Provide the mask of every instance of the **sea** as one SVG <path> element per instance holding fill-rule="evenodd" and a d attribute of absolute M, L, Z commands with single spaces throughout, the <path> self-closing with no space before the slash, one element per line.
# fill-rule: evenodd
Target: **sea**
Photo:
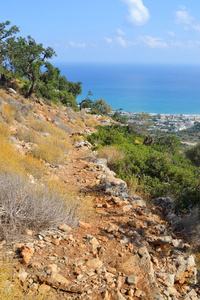
<path fill-rule="evenodd" d="M 89 90 L 94 95 L 89 97 L 92 100 L 103 98 L 114 110 L 121 109 L 128 112 L 143 112 L 165 114 L 177 114 L 200 115 L 200 65 L 152 65 L 122 64 L 78 63 L 67 63 L 58 65 L 61 71 L 61 75 L 64 75 L 70 81 L 77 82 L 82 81 L 82 94 L 77 97 L 77 102 L 80 102 L 87 97 Z"/>

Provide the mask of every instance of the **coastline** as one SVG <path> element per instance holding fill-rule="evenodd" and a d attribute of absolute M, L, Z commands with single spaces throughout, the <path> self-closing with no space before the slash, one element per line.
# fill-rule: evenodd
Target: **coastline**
<path fill-rule="evenodd" d="M 122 111 L 114 111 L 110 114 L 113 115 L 117 112 L 123 117 L 125 117 L 128 119 L 129 123 L 133 123 L 139 126 L 147 125 L 149 122 L 148 130 L 152 131 L 156 131 L 158 130 L 168 132 L 175 132 L 184 130 L 188 129 L 192 127 L 196 124 L 200 123 L 200 115 L 198 114 L 166 114 L 148 113 L 144 112 L 137 114 L 139 113 L 134 113 Z"/>

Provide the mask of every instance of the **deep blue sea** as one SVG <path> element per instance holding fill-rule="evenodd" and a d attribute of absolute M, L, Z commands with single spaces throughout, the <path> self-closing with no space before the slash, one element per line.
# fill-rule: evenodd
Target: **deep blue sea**
<path fill-rule="evenodd" d="M 66 64 L 58 65 L 62 75 L 65 75 L 68 80 L 76 82 L 81 80 L 83 93 L 77 98 L 78 103 L 87 96 L 89 89 L 93 94 L 92 100 L 104 98 L 109 105 L 115 110 L 121 108 L 125 111 L 134 112 L 144 112 L 170 114 L 200 114 L 200 66 L 160 65 L 106 64 L 97 64 L 85 63 L 75 64 L 70 63 Z"/>

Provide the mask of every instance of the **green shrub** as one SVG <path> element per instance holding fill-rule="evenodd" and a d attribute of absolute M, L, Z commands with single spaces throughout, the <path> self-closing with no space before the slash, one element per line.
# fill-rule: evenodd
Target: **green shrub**
<path fill-rule="evenodd" d="M 117 145 L 119 149 L 125 153 L 125 158 L 112 163 L 112 169 L 116 172 L 119 177 L 128 182 L 129 186 L 133 186 L 134 181 L 137 187 L 136 190 L 141 193 L 151 195 L 151 197 L 170 196 L 175 200 L 177 208 L 183 210 L 187 210 L 190 206 L 199 205 L 200 203 L 200 170 L 191 164 L 189 160 L 182 155 L 180 151 L 180 142 L 177 138 L 166 136 L 154 143 L 150 146 L 146 146 L 135 142 L 137 140 L 142 141 L 142 137 L 139 137 L 134 134 L 129 132 L 129 127 L 127 126 L 112 125 L 103 127 L 97 126 L 98 131 L 87 138 L 92 144 L 98 144 L 98 148 L 101 149 L 100 146 Z"/>

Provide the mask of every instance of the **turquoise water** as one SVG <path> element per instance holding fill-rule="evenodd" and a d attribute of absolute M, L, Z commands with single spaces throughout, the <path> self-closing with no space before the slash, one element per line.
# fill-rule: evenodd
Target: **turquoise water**
<path fill-rule="evenodd" d="M 114 109 L 123 108 L 124 111 L 137 112 L 142 112 L 172 114 L 200 114 L 200 66 L 183 66 L 149 65 L 97 64 L 85 64 L 68 64 L 58 65 L 61 71 L 61 74 L 66 76 L 69 81 L 81 81 L 83 93 L 77 99 L 78 102 L 85 98 L 89 90 L 93 93 L 92 100 L 104 98 L 109 105 Z"/>

